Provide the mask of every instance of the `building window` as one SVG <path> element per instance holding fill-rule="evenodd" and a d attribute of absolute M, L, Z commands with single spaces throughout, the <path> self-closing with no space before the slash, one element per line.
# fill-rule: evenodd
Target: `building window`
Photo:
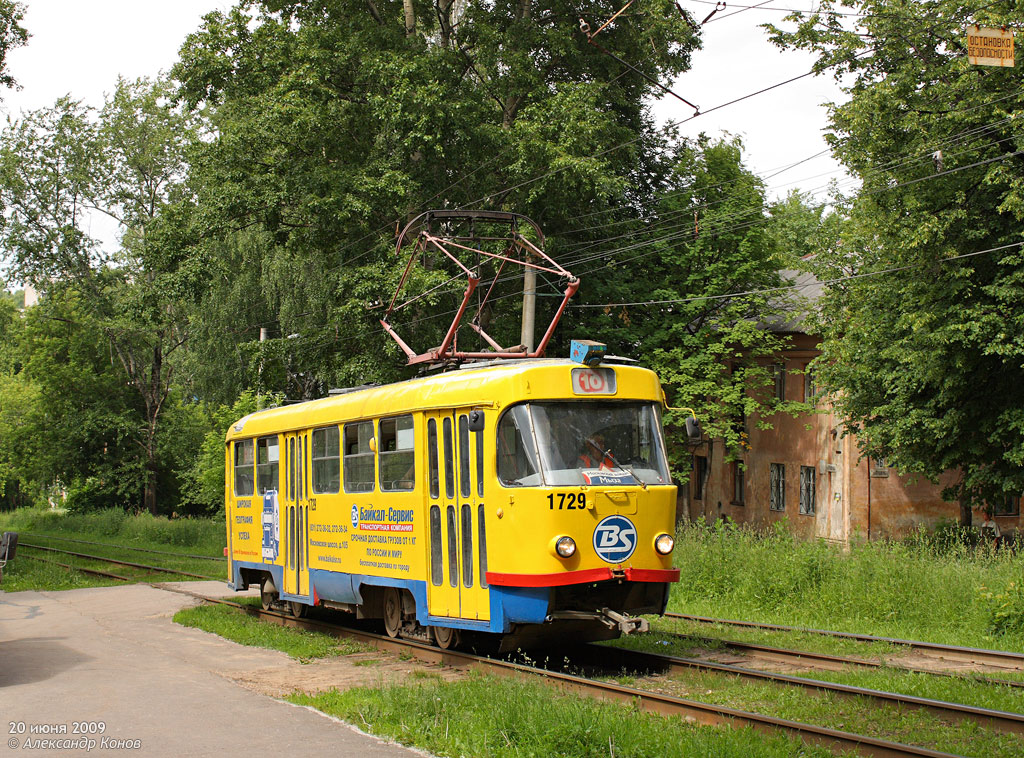
<path fill-rule="evenodd" d="M 776 463 L 770 463 L 770 509 L 777 511 L 785 511 L 785 468 L 784 464 Z"/>
<path fill-rule="evenodd" d="M 814 380 L 814 372 L 809 363 L 805 368 L 804 373 L 804 402 L 814 404 L 816 400 L 817 389 Z"/>
<path fill-rule="evenodd" d="M 414 488 L 415 476 L 414 423 L 411 415 L 381 420 L 379 424 L 379 459 L 380 485 L 382 491 L 408 491 Z"/>
<path fill-rule="evenodd" d="M 346 492 L 371 492 L 374 488 L 374 453 L 370 446 L 373 434 L 373 423 L 369 421 L 344 425 L 344 455 L 343 464 L 344 488 Z"/>
<path fill-rule="evenodd" d="M 814 466 L 800 466 L 800 503 L 799 510 L 800 514 L 811 515 L 815 514 L 816 482 L 816 476 L 817 472 Z"/>
<path fill-rule="evenodd" d="M 1018 516 L 1020 512 L 1021 495 L 1008 495 L 999 503 L 997 503 L 994 509 L 994 515 L 999 516 Z"/>
<path fill-rule="evenodd" d="M 338 493 L 340 489 L 341 472 L 340 465 L 340 434 L 338 425 L 312 430 L 312 442 L 313 490 L 314 494 L 327 494 Z"/>
<path fill-rule="evenodd" d="M 775 398 L 781 401 L 785 399 L 786 370 L 784 364 L 780 363 L 774 364 L 774 386 Z"/>
<path fill-rule="evenodd" d="M 708 469 L 707 458 L 704 456 L 694 456 L 693 477 L 694 486 L 693 495 L 694 500 L 702 500 L 704 497 L 708 474 Z"/>
<path fill-rule="evenodd" d="M 256 453 L 256 464 L 257 494 L 264 494 L 269 491 L 277 491 L 279 484 L 279 451 L 278 436 L 263 437 L 257 440 Z"/>
<path fill-rule="evenodd" d="M 743 463 L 735 460 L 732 464 L 733 491 L 732 504 L 741 506 L 745 504 L 744 494 L 745 490 L 745 472 Z"/>

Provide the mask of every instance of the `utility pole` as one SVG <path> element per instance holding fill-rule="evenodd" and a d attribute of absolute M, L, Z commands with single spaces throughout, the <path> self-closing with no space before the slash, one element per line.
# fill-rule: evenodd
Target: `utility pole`
<path fill-rule="evenodd" d="M 522 322 L 520 343 L 525 347 L 528 353 L 533 352 L 535 348 L 534 332 L 535 324 L 536 294 L 536 269 L 526 266 L 524 276 Z M 532 256 L 526 253 L 525 261 L 530 264 Z"/>
<path fill-rule="evenodd" d="M 262 381 L 264 362 L 264 350 L 263 343 L 268 339 L 268 329 L 265 327 L 260 327 L 260 354 L 258 374 L 257 401 L 257 410 L 262 410 L 263 406 L 262 399 L 262 390 L 263 388 Z"/>

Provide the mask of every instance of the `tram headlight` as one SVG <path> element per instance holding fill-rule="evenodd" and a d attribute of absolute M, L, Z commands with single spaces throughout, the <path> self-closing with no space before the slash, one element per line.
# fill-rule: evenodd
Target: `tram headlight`
<path fill-rule="evenodd" d="M 555 542 L 555 550 L 559 557 L 566 558 L 570 558 L 575 554 L 577 549 L 575 541 L 570 536 L 561 536 Z"/>
<path fill-rule="evenodd" d="M 674 538 L 670 535 L 666 533 L 662 533 L 655 538 L 654 545 L 656 552 L 662 555 L 668 555 L 674 550 Z"/>

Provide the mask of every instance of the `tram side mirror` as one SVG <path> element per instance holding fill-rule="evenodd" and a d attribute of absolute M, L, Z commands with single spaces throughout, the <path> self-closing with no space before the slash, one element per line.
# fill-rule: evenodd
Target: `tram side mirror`
<path fill-rule="evenodd" d="M 469 412 L 468 421 L 468 429 L 473 432 L 482 432 L 485 427 L 485 417 L 483 411 L 477 410 L 473 410 Z"/>
<path fill-rule="evenodd" d="M 18 542 L 18 532 L 4 532 L 0 541 L 0 562 L 12 560 L 15 556 Z"/>
<path fill-rule="evenodd" d="M 695 417 L 690 416 L 685 419 L 685 427 L 688 440 L 690 444 L 698 444 L 701 442 L 703 433 L 700 423 Z"/>

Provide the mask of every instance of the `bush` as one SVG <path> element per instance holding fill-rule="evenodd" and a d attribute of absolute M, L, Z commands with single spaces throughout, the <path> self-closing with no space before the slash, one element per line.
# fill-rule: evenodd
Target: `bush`
<path fill-rule="evenodd" d="M 183 484 L 183 505 L 192 513 L 212 515 L 224 513 L 225 457 L 225 438 L 229 427 L 239 419 L 257 410 L 257 398 L 252 391 L 246 390 L 232 406 L 221 405 L 213 413 L 213 428 L 205 435 L 198 453 L 190 467 L 180 473 Z M 271 403 L 278 398 L 271 397 Z"/>
<path fill-rule="evenodd" d="M 982 602 L 987 612 L 988 629 L 992 634 L 1024 633 L 1024 585 L 1011 580 L 1003 592 L 996 593 L 989 591 L 983 587 L 979 593 Z"/>

